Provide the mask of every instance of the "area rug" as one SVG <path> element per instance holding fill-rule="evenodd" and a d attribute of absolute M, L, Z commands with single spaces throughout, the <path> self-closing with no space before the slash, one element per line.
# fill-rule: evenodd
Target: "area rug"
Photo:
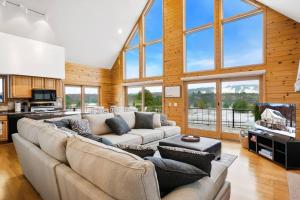
<path fill-rule="evenodd" d="M 291 172 L 290 171 L 287 175 L 288 180 L 289 192 L 290 200 L 299 200 L 300 198 L 300 174 L 295 173 Z"/>
<path fill-rule="evenodd" d="M 223 164 L 228 167 L 230 167 L 237 158 L 238 156 L 230 154 L 224 153 L 221 154 L 221 159 L 216 162 L 219 162 Z"/>

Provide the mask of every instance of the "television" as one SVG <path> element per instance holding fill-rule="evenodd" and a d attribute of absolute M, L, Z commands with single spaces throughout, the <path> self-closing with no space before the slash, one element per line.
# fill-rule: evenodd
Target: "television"
<path fill-rule="evenodd" d="M 260 130 L 284 135 L 295 138 L 296 136 L 296 105 L 294 104 L 269 103 L 268 103 L 257 103 L 254 109 L 255 127 L 255 128 Z"/>

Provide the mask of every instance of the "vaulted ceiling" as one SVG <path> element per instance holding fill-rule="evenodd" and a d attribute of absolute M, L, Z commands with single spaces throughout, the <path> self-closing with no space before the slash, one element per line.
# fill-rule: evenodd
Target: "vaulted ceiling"
<path fill-rule="evenodd" d="M 300 23 L 300 1 L 298 0 L 258 0 L 256 1 L 260 2 L 282 14 Z"/>
<path fill-rule="evenodd" d="M 126 40 L 147 2 L 147 0 L 9 0 L 12 2 L 23 4 L 25 8 L 29 8 L 47 14 L 47 18 L 31 13 L 27 15 L 19 8 L 8 4 L 6 7 L 0 5 L 0 31 L 28 38 L 63 46 L 66 50 L 66 61 L 97 67 L 104 67 L 111 68 Z"/>
<path fill-rule="evenodd" d="M 23 9 L 12 6 L 0 6 L 0 31 L 28 38 L 62 46 L 66 48 L 66 61 L 87 65 L 94 67 L 102 67 L 111 68 L 131 31 L 146 4 L 148 0 L 9 0 L 12 2 L 19 3 L 28 8 L 47 14 L 47 18 L 32 14 L 26 15 Z M 299 10 L 300 4 L 300 0 L 256 0 L 287 16 L 299 22 L 300 18 Z"/>

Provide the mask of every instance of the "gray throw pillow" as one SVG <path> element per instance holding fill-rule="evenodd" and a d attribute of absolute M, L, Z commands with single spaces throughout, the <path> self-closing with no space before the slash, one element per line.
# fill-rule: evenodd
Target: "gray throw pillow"
<path fill-rule="evenodd" d="M 161 125 L 164 126 L 169 126 L 168 119 L 167 121 L 167 116 L 165 114 L 161 114 L 160 117 Z"/>
<path fill-rule="evenodd" d="M 208 174 L 210 177 L 211 167 L 211 163 L 213 159 L 214 161 L 215 155 L 207 152 L 204 152 L 198 151 L 182 148 L 176 147 L 162 146 L 158 146 L 158 149 L 162 158 L 164 158 L 178 161 L 186 163 L 194 166 L 202 170 Z"/>
<path fill-rule="evenodd" d="M 204 177 L 208 176 L 208 174 L 200 169 L 192 165 L 181 162 L 175 161 L 176 160 L 165 159 L 157 157 L 146 157 L 145 160 L 149 160 L 150 161 L 154 164 L 160 189 L 161 195 L 161 197 L 165 196 L 165 195 L 173 190 L 178 187 L 192 183 L 203 178 Z"/>
<path fill-rule="evenodd" d="M 117 117 L 110 118 L 105 120 L 106 125 L 112 130 L 112 132 L 118 135 L 122 135 L 127 133 L 131 130 L 125 120 L 119 115 L 115 116 Z"/>
<path fill-rule="evenodd" d="M 154 129 L 154 122 L 153 124 L 154 117 L 154 113 L 145 113 L 135 112 L 135 129 Z"/>
<path fill-rule="evenodd" d="M 149 156 L 153 156 L 155 153 L 157 149 L 156 149 L 153 147 L 149 147 L 141 145 L 132 145 L 122 144 L 118 144 L 114 146 L 125 151 L 133 154 L 138 156 L 142 158 Z"/>
<path fill-rule="evenodd" d="M 72 120 L 71 118 L 70 122 L 71 130 L 72 130 L 78 133 L 78 134 L 87 133 L 91 133 L 91 130 L 89 125 L 89 121 L 86 119 L 76 120 Z"/>

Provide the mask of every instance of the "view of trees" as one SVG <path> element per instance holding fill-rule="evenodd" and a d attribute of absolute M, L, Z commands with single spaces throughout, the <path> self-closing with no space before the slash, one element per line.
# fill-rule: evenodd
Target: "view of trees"
<path fill-rule="evenodd" d="M 157 109 L 159 109 L 158 112 L 161 112 L 162 102 L 162 96 L 161 92 L 152 92 L 152 94 L 149 90 L 145 89 L 144 91 L 145 99 L 145 107 L 147 107 L 147 111 L 157 111 Z M 141 110 L 142 102 L 142 93 L 141 91 L 137 94 L 128 94 L 128 99 L 129 105 L 135 106 L 136 107 L 140 110 Z"/>
<path fill-rule="evenodd" d="M 259 94 L 254 92 L 248 93 L 250 92 L 243 92 L 239 93 L 234 92 L 230 93 L 223 93 L 222 96 L 222 108 L 231 108 L 237 110 L 253 110 L 254 106 L 257 102 L 259 98 Z M 216 102 L 215 98 L 214 89 L 213 87 L 206 87 L 208 88 L 194 89 L 190 89 L 189 92 L 189 107 L 196 108 L 205 109 L 210 108 L 214 108 L 216 107 L 215 102 Z"/>

